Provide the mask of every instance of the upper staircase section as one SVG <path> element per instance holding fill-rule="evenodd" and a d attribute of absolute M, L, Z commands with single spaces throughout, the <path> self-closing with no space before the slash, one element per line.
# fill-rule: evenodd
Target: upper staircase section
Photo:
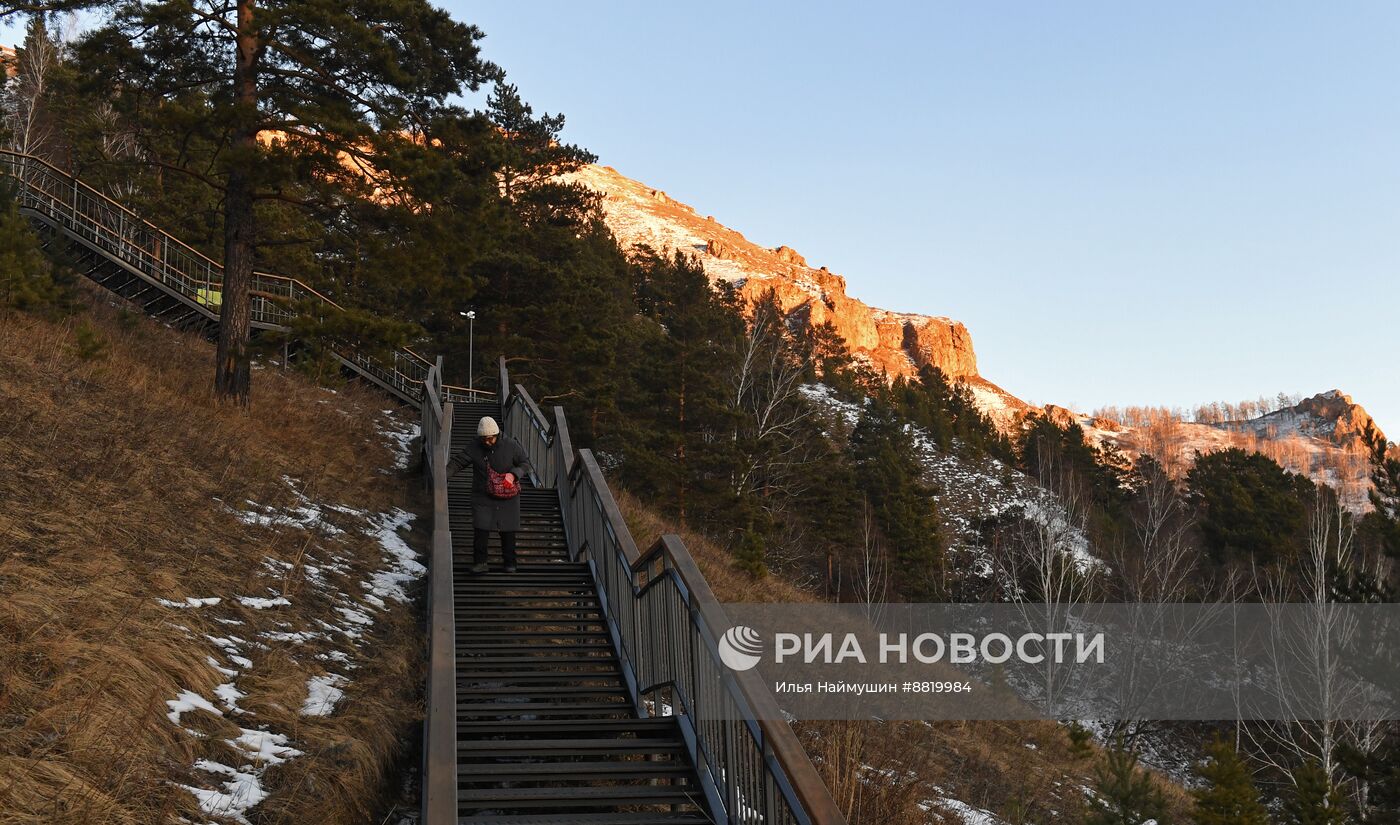
<path fill-rule="evenodd" d="M 21 213 L 68 242 L 86 275 L 126 298 L 134 299 L 153 314 L 178 321 L 178 326 L 197 327 L 207 332 L 218 329 L 224 267 L 80 180 L 37 157 L 0 149 L 0 173 L 14 183 Z M 411 404 L 418 405 L 424 399 L 424 384 L 432 362 L 407 347 L 396 351 L 386 361 L 346 348 L 339 348 L 334 354 L 346 368 Z M 252 327 L 262 330 L 286 330 L 297 304 L 320 304 L 331 310 L 340 310 L 339 305 L 297 279 L 255 271 L 250 287 Z M 443 390 L 449 400 L 464 400 L 490 394 L 447 385 Z"/>

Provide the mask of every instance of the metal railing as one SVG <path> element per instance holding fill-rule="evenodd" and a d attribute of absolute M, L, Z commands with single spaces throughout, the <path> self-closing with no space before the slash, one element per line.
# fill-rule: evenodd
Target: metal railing
<path fill-rule="evenodd" d="M 427 594 L 428 668 L 425 700 L 421 819 L 424 825 L 450 825 L 457 821 L 457 777 L 455 635 L 452 554 L 446 471 L 451 452 L 452 402 L 444 400 L 440 358 L 428 371 L 423 382 L 422 429 L 425 464 L 433 499 L 433 518 Z"/>
<path fill-rule="evenodd" d="M 501 418 L 503 431 L 524 448 L 530 460 L 532 481 L 536 486 L 552 488 L 557 486 L 555 467 L 556 452 L 552 447 L 551 427 L 537 405 L 522 385 L 517 384 L 503 408 Z"/>
<path fill-rule="evenodd" d="M 591 450 L 573 450 L 563 409 L 555 406 L 551 422 L 519 384 L 511 391 L 504 359 L 499 364 L 503 429 L 523 445 L 538 469 L 537 485 L 558 490 L 570 559 L 589 563 L 634 706 L 640 715 L 676 715 L 714 818 L 729 825 L 844 825 L 844 818 L 803 747 L 779 711 L 770 691 L 753 672 L 737 673 L 724 666 L 718 656 L 718 639 L 730 625 L 721 607 L 679 536 L 663 534 L 645 554 L 639 551 Z"/>
<path fill-rule="evenodd" d="M 0 173 L 16 182 L 19 207 L 179 298 L 209 319 L 217 322 L 221 305 L 223 273 L 222 265 L 147 221 L 128 208 L 40 158 L 0 148 Z M 251 321 L 257 328 L 284 330 L 297 312 L 295 305 L 305 302 L 340 311 L 339 305 L 297 279 L 254 271 L 250 285 Z M 430 361 L 411 349 L 398 349 L 387 362 L 348 348 L 334 353 L 341 363 L 409 402 L 422 402 Z M 446 385 L 441 389 L 448 400 L 490 398 L 493 393 Z"/>

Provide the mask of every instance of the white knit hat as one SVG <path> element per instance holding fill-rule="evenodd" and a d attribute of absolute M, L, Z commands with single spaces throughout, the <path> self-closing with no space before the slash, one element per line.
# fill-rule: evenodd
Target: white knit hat
<path fill-rule="evenodd" d="M 480 419 L 477 428 L 477 436 L 482 437 L 497 436 L 501 431 L 496 421 L 491 416 L 486 416 Z"/>

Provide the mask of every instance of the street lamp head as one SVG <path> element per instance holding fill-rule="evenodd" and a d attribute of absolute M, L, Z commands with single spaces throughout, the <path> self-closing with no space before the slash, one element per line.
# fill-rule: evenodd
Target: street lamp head
<path fill-rule="evenodd" d="M 472 311 L 459 312 L 458 314 L 471 320 L 475 320 L 476 314 L 474 310 Z"/>

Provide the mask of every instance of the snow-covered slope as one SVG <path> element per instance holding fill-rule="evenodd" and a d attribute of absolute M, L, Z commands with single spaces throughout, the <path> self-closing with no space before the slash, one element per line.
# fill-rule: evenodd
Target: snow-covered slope
<path fill-rule="evenodd" d="M 935 488 L 940 519 L 952 530 L 949 549 L 964 570 L 989 582 L 996 577 L 996 565 L 979 537 L 978 526 L 983 519 L 1014 514 L 1048 528 L 1046 534 L 1054 536 L 1061 549 L 1081 570 L 1103 564 L 1090 554 L 1086 537 L 1074 524 L 1057 498 L 1015 467 L 990 457 L 974 459 L 941 449 L 924 432 L 911 426 L 910 432 L 925 482 Z M 815 406 L 825 425 L 827 436 L 843 444 L 858 422 L 862 411 L 858 405 L 842 399 L 822 384 L 804 385 L 801 392 Z"/>

